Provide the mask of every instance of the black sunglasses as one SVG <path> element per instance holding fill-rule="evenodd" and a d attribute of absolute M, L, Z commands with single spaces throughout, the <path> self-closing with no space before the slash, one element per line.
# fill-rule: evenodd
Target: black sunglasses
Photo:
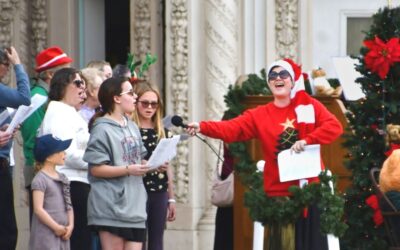
<path fill-rule="evenodd" d="M 289 76 L 290 78 L 290 74 L 287 70 L 283 70 L 279 72 L 272 71 L 268 74 L 268 78 L 269 82 L 271 80 L 276 80 L 278 77 L 278 75 L 280 79 L 284 80 L 288 78 Z"/>
<path fill-rule="evenodd" d="M 73 83 L 77 86 L 75 87 L 81 88 L 85 86 L 85 82 L 82 80 L 77 80 L 79 79 L 73 81 Z"/>

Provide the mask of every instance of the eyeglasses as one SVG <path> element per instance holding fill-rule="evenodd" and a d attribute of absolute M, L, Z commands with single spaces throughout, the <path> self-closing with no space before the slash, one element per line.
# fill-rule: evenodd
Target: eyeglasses
<path fill-rule="evenodd" d="M 122 92 L 119 94 L 121 96 L 125 94 L 127 94 L 133 96 L 134 96 L 134 92 L 133 89 L 129 89 L 129 90 Z"/>
<path fill-rule="evenodd" d="M 271 71 L 268 75 L 268 81 L 272 80 L 276 80 L 278 77 L 279 75 L 280 79 L 284 80 L 288 78 L 289 76 L 290 78 L 290 74 L 287 70 L 283 70 L 279 72 Z"/>
<path fill-rule="evenodd" d="M 143 101 L 139 101 L 137 102 L 142 104 L 140 105 L 144 108 L 152 108 L 156 109 L 157 108 L 159 104 L 158 102 Z"/>
<path fill-rule="evenodd" d="M 85 86 L 85 82 L 82 80 L 77 80 L 79 79 L 73 81 L 73 85 L 74 83 L 76 86 L 76 87 L 80 88 L 84 88 Z"/>

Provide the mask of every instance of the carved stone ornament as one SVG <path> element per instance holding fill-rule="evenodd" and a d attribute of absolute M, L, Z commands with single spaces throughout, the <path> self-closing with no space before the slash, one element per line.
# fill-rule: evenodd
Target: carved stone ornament
<path fill-rule="evenodd" d="M 0 49 L 3 49 L 4 47 L 8 47 L 10 46 L 12 42 L 13 32 L 12 25 L 14 20 L 15 12 L 19 5 L 19 1 L 17 0 L 0 0 Z M 10 81 L 10 74 L 9 74 L 3 78 L 2 81 L 4 83 L 9 83 Z"/>
<path fill-rule="evenodd" d="M 134 9 L 134 16 L 135 20 L 134 25 L 134 42 L 135 46 L 134 50 L 136 58 L 141 58 L 141 59 L 145 58 L 146 53 L 149 53 L 151 49 L 150 44 L 151 46 L 151 22 L 150 5 L 150 1 L 146 0 L 135 0 L 134 3 L 135 4 Z M 148 72 L 144 72 L 144 78 L 148 81 Z"/>
<path fill-rule="evenodd" d="M 31 2 L 31 13 L 32 35 L 32 49 L 31 54 L 34 59 L 38 53 L 47 47 L 47 31 L 48 27 L 47 20 L 47 11 L 46 13 L 47 5 L 47 0 L 35 0 Z"/>
<path fill-rule="evenodd" d="M 187 120 L 188 117 L 183 114 L 188 114 L 188 39 L 187 35 L 188 23 L 188 12 L 186 4 L 186 0 L 171 0 L 171 23 L 170 27 L 171 37 L 171 62 L 172 66 L 171 71 L 171 91 L 173 103 L 173 113 L 183 115 L 183 120 Z M 172 163 L 175 167 L 175 195 L 179 202 L 184 203 L 188 203 L 189 185 L 189 166 L 188 157 L 189 149 L 188 142 L 187 140 L 180 143 L 177 150 L 177 156 Z"/>
<path fill-rule="evenodd" d="M 299 45 L 298 30 L 298 0 L 275 0 L 276 8 L 276 53 L 279 58 L 283 58 L 287 57 L 291 58 L 297 62 L 297 57 Z"/>

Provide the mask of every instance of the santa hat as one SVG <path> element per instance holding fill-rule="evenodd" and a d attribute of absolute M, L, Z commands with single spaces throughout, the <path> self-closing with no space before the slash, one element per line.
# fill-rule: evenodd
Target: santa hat
<path fill-rule="evenodd" d="M 35 69 L 38 73 L 54 67 L 72 62 L 73 60 L 64 53 L 61 48 L 54 46 L 56 47 L 51 47 L 44 50 L 39 53 L 36 57 L 36 69 Z"/>
<path fill-rule="evenodd" d="M 289 73 L 291 77 L 294 82 L 294 87 L 292 88 L 290 96 L 292 100 L 296 95 L 298 91 L 305 90 L 304 79 L 302 73 L 301 65 L 296 64 L 292 59 L 286 58 L 285 59 L 276 61 L 272 63 L 268 69 L 267 73 L 269 74 L 272 69 L 276 67 L 281 67 L 289 72 Z"/>

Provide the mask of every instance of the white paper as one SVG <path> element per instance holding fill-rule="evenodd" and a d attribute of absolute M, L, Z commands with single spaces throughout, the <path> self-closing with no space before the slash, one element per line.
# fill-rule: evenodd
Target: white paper
<path fill-rule="evenodd" d="M 362 77 L 361 73 L 355 70 L 355 66 L 358 62 L 357 60 L 349 57 L 333 57 L 333 63 L 341 85 L 343 89 L 343 93 L 346 100 L 355 101 L 365 97 L 365 95 L 362 91 L 360 84 L 355 82 L 356 78 Z"/>
<path fill-rule="evenodd" d="M 14 129 L 26 119 L 35 111 L 47 101 L 47 97 L 42 95 L 36 94 L 31 98 L 31 105 L 27 106 L 23 105 L 19 106 L 13 118 L 6 131 L 6 132 L 10 132 L 14 131 Z"/>
<path fill-rule="evenodd" d="M 150 168 L 151 169 L 157 168 L 162 165 L 166 162 L 168 162 L 174 158 L 176 154 L 176 149 L 177 145 L 180 140 L 180 135 L 176 135 L 171 138 L 164 138 L 160 140 L 147 163 L 147 164 Z"/>
<path fill-rule="evenodd" d="M 305 150 L 300 153 L 296 153 L 289 149 L 282 151 L 278 154 L 278 164 L 280 181 L 283 182 L 294 180 L 298 180 L 308 178 L 315 177 L 319 175 L 321 171 L 321 167 L 320 144 L 310 145 L 305 146 Z"/>

